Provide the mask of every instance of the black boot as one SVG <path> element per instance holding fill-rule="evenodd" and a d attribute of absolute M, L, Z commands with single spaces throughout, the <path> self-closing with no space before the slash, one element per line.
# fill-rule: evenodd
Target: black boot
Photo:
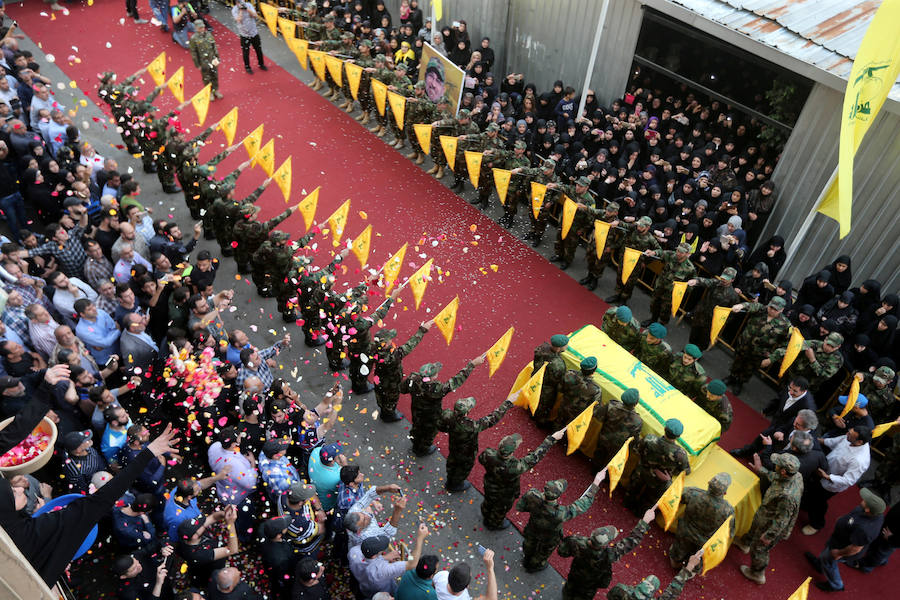
<path fill-rule="evenodd" d="M 385 412 L 383 411 L 380 416 L 380 418 L 383 422 L 390 423 L 400 421 L 405 417 L 401 412 L 394 410 Z"/>
<path fill-rule="evenodd" d="M 620 297 L 619 294 L 614 294 L 604 299 L 605 302 L 612 304 L 618 303 L 620 301 Z"/>
<path fill-rule="evenodd" d="M 586 286 L 588 290 L 593 291 L 598 287 L 598 278 L 594 276 L 591 279 Z"/>
<path fill-rule="evenodd" d="M 532 247 L 536 247 L 540 246 L 542 239 L 542 235 L 536 234 L 534 234 L 532 238 Z"/>

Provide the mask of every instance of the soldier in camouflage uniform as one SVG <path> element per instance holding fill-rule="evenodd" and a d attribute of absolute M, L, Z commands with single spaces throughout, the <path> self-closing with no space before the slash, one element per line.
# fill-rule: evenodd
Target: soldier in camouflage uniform
<path fill-rule="evenodd" d="M 212 214 L 211 218 L 214 232 L 222 256 L 231 256 L 235 253 L 236 239 L 234 228 L 238 221 L 243 219 L 243 215 L 253 212 L 251 208 L 273 180 L 270 176 L 249 195 L 241 201 L 235 199 L 233 190 L 224 197 L 220 196 L 215 199 L 209 209 Z"/>
<path fill-rule="evenodd" d="M 667 335 L 667 328 L 659 323 L 652 323 L 647 330 L 642 333 L 637 348 L 634 352 L 635 357 L 661 377 L 666 377 L 672 364 L 674 356 L 670 345 L 663 340 Z"/>
<path fill-rule="evenodd" d="M 393 80 L 388 86 L 389 90 L 408 98 L 414 96 L 414 88 L 412 80 L 407 76 L 408 70 L 406 63 L 399 63 L 395 65 L 393 76 Z M 388 144 L 396 149 L 400 149 L 404 147 L 407 133 L 406 129 L 401 129 L 397 124 L 393 111 L 388 101 L 386 108 L 386 113 L 388 126 L 394 138 L 394 142 Z M 404 124 L 406 110 L 408 103 L 405 103 L 404 110 Z"/>
<path fill-rule="evenodd" d="M 641 334 L 638 322 L 633 318 L 631 309 L 626 306 L 620 306 L 616 307 L 610 307 L 603 316 L 601 327 L 602 331 L 621 347 L 630 352 L 634 352 L 636 348 Z"/>
<path fill-rule="evenodd" d="M 663 438 L 650 434 L 631 446 L 639 458 L 639 462 L 632 472 L 623 503 L 634 515 L 640 515 L 660 498 L 675 477 L 681 472 L 690 473 L 690 466 L 686 451 L 678 445 L 677 441 L 683 432 L 683 424 L 677 419 L 670 419 L 665 422 Z"/>
<path fill-rule="evenodd" d="M 900 416 L 900 403 L 895 399 L 891 384 L 896 376 L 894 370 L 887 366 L 881 366 L 873 373 L 863 373 L 860 385 L 860 393 L 866 396 L 869 400 L 868 409 L 876 425 L 894 421 Z"/>
<path fill-rule="evenodd" d="M 447 433 L 449 437 L 449 449 L 446 466 L 447 472 L 445 487 L 448 492 L 461 492 L 472 486 L 467 479 L 475 463 L 479 448 L 478 437 L 481 432 L 497 424 L 512 406 L 513 400 L 518 394 L 514 394 L 504 400 L 494 411 L 475 421 L 467 415 L 476 406 L 475 398 L 471 397 L 456 400 L 453 410 L 443 410 L 437 424 L 438 430 Z"/>
<path fill-rule="evenodd" d="M 499 224 L 510 229 L 514 223 L 519 204 L 527 197 L 528 180 L 520 174 L 510 176 L 504 208 L 504 216 L 499 220 Z M 513 153 L 507 155 L 502 168 L 510 171 L 530 167 L 530 160 L 526 154 L 527 146 L 526 142 L 522 140 L 517 140 L 514 145 Z"/>
<path fill-rule="evenodd" d="M 698 396 L 692 398 L 696 404 L 702 408 L 711 416 L 720 422 L 722 436 L 729 428 L 733 421 L 733 410 L 730 402 L 725 395 L 727 389 L 725 383 L 718 379 L 714 379 L 705 384 L 701 384 Z"/>
<path fill-rule="evenodd" d="M 140 152 L 137 142 L 130 134 L 130 128 L 126 126 L 130 120 L 126 110 L 125 101 L 135 90 L 132 85 L 148 68 L 144 67 L 122 81 L 118 83 L 116 74 L 111 71 L 104 72 L 101 76 L 97 95 L 108 104 L 117 125 L 122 127 L 122 138 L 130 154 L 136 154 Z"/>
<path fill-rule="evenodd" d="M 843 365 L 843 355 L 838 351 L 843 341 L 843 337 L 840 333 L 832 332 L 823 341 L 817 340 L 808 340 L 803 342 L 803 350 L 790 367 L 785 372 L 784 377 L 786 381 L 799 377 L 805 377 L 809 383 L 809 389 L 814 391 L 823 383 L 827 381 L 838 372 Z M 762 368 L 767 368 L 773 364 L 780 364 L 786 351 L 786 345 L 777 349 L 761 362 Z"/>
<path fill-rule="evenodd" d="M 593 457 L 594 465 L 598 467 L 605 467 L 616 453 L 630 437 L 640 440 L 640 434 L 643 427 L 643 420 L 636 410 L 639 400 L 639 391 L 633 387 L 623 391 L 620 400 L 612 399 L 606 404 L 598 403 L 593 412 L 593 417 L 602 423 L 596 442 L 596 447 Z"/>
<path fill-rule="evenodd" d="M 573 557 L 562 593 L 563 600 L 591 600 L 595 597 L 597 590 L 607 588 L 611 582 L 613 566 L 621 558 L 635 549 L 649 530 L 650 524 L 655 517 L 655 508 L 648 509 L 628 536 L 615 540 L 620 533 L 615 526 L 598 527 L 589 536 L 569 535 L 559 543 L 558 554 L 562 557 Z"/>
<path fill-rule="evenodd" d="M 211 100 L 220 99 L 224 96 L 219 91 L 218 71 L 219 56 L 215 40 L 212 33 L 208 31 L 205 23 L 201 18 L 194 21 L 195 32 L 188 43 L 188 47 L 195 66 L 200 70 L 204 85 L 211 85 Z"/>
<path fill-rule="evenodd" d="M 308 2 L 305 8 L 306 12 L 298 22 L 298 26 L 302 29 L 303 37 L 311 42 L 316 42 L 321 40 L 324 29 L 323 19 L 318 14 L 316 2 Z M 323 86 L 322 82 L 316 77 L 315 82 L 311 88 L 317 91 Z"/>
<path fill-rule="evenodd" d="M 884 450 L 884 455 L 875 470 L 874 477 L 871 483 L 871 488 L 883 497 L 890 497 L 891 490 L 897 481 L 900 481 L 900 433 L 895 433 L 891 437 L 889 445 L 884 443 L 879 447 Z"/>
<path fill-rule="evenodd" d="M 698 552 L 690 557 L 686 566 L 680 570 L 666 588 L 661 595 L 657 596 L 656 593 L 660 585 L 659 579 L 655 575 L 651 575 L 643 579 L 639 584 L 632 586 L 620 583 L 613 587 L 607 595 L 607 600 L 674 600 L 680 596 L 684 586 L 696 573 L 702 562 L 702 552 Z"/>
<path fill-rule="evenodd" d="M 501 439 L 497 449 L 488 448 L 479 455 L 478 460 L 486 470 L 483 481 L 484 489 L 484 497 L 481 507 L 484 526 L 490 530 L 498 530 L 507 528 L 511 525 L 506 516 L 513 506 L 517 498 L 521 495 L 520 476 L 532 469 L 557 441 L 561 440 L 565 434 L 565 429 L 561 429 L 546 437 L 536 449 L 522 458 L 516 458 L 512 455 L 522 442 L 521 436 L 517 433 L 506 436 Z"/>
<path fill-rule="evenodd" d="M 151 104 L 165 88 L 165 84 L 157 87 L 145 98 L 140 100 L 136 95 L 137 90 L 133 90 L 133 94 L 126 96 L 122 104 L 126 120 L 122 123 L 123 131 L 123 138 L 129 146 L 134 145 L 135 153 L 140 153 L 144 172 L 149 173 L 155 173 L 157 169 L 154 159 L 154 153 L 157 143 L 153 141 L 149 133 L 149 122 L 158 109 Z"/>
<path fill-rule="evenodd" d="M 403 419 L 403 414 L 396 410 L 400 393 L 400 385 L 404 377 L 402 363 L 403 359 L 410 354 L 421 341 L 426 333 L 434 325 L 434 319 L 421 324 L 417 330 L 404 345 L 398 346 L 391 341 L 396 337 L 397 333 L 395 329 L 382 329 L 376 333 L 373 339 L 375 348 L 374 355 L 375 396 L 380 413 L 380 418 L 383 422 L 390 423 L 399 421 Z"/>
<path fill-rule="evenodd" d="M 158 144 L 156 160 L 158 178 L 165 193 L 176 193 L 183 190 L 176 183 L 177 166 L 187 142 L 184 137 L 184 129 L 176 122 L 173 127 L 166 127 L 170 121 L 170 117 L 163 121 L 155 120 L 152 127 L 156 133 Z M 186 101 L 182 106 L 186 105 L 191 101 Z"/>
<path fill-rule="evenodd" d="M 609 202 L 604 209 L 597 208 L 591 209 L 578 209 L 587 211 L 592 221 L 599 220 L 611 224 L 604 247 L 601 252 L 602 256 L 598 259 L 595 239 L 593 237 L 595 244 L 586 251 L 586 258 L 588 274 L 578 282 L 592 291 L 595 290 L 606 267 L 610 262 L 624 232 L 618 226 L 618 212 L 620 208 L 619 204 L 615 202 Z"/>
<path fill-rule="evenodd" d="M 595 209 L 595 200 L 589 192 L 590 178 L 582 176 L 578 178 L 573 186 L 567 185 L 560 185 L 560 192 L 578 204 L 571 226 L 566 237 L 562 239 L 562 226 L 560 226 L 555 244 L 556 254 L 550 258 L 551 262 L 561 262 L 560 268 L 565 270 L 571 265 L 582 236 L 588 236 L 592 232 L 593 222 L 588 213 L 580 208 L 583 206 L 589 209 Z"/>
<path fill-rule="evenodd" d="M 732 285 L 737 273 L 733 267 L 726 267 L 721 275 L 713 278 L 695 278 L 688 281 L 688 287 L 708 288 L 692 312 L 691 327 L 689 339 L 691 343 L 704 348 L 709 346 L 709 340 L 713 311 L 716 306 L 733 306 L 741 300 Z"/>
<path fill-rule="evenodd" d="M 623 256 L 625 247 L 643 252 L 660 250 L 659 242 L 650 230 L 653 221 L 648 217 L 644 216 L 633 223 L 621 222 L 617 224 L 626 230 L 617 253 L 619 260 L 619 268 L 617 273 L 615 294 L 609 297 L 604 301 L 614 304 L 627 304 L 632 294 L 638 279 L 640 260 L 631 273 L 627 282 L 622 283 L 622 276 L 624 264 Z"/>
<path fill-rule="evenodd" d="M 326 302 L 328 293 L 334 282 L 334 271 L 350 252 L 350 248 L 346 247 L 327 266 L 320 268 L 307 268 L 297 275 L 298 301 L 303 323 L 302 327 L 305 337 L 305 342 L 308 347 L 316 347 L 324 344 L 328 341 L 323 328 L 323 322 L 321 314 Z"/>
<path fill-rule="evenodd" d="M 651 299 L 651 317 L 641 324 L 646 326 L 655 321 L 665 325 L 670 320 L 672 308 L 672 296 L 674 281 L 685 282 L 692 278 L 696 275 L 696 270 L 693 264 L 689 259 L 691 254 L 691 248 L 689 244 L 683 243 L 678 245 L 676 251 L 666 250 L 656 251 L 652 250 L 646 251 L 646 255 L 655 256 L 661 260 L 663 264 L 662 270 L 656 277 Z"/>
<path fill-rule="evenodd" d="M 706 381 L 705 371 L 698 361 L 702 356 L 700 349 L 695 344 L 687 344 L 683 352 L 678 353 L 674 356 L 667 375 L 665 379 L 674 387 L 690 398 L 697 398 L 700 394 L 700 388 Z"/>
<path fill-rule="evenodd" d="M 531 231 L 523 238 L 531 241 L 533 247 L 539 247 L 548 222 L 551 208 L 557 202 L 558 194 L 556 190 L 559 180 L 555 173 L 556 162 L 551 159 L 545 159 L 539 168 L 531 167 L 519 167 L 512 170 L 513 176 L 520 175 L 524 177 L 527 182 L 523 184 L 527 200 L 528 212 L 532 225 Z M 539 209 L 537 217 L 535 217 L 532 202 L 531 183 L 545 184 L 547 188 L 543 203 Z"/>
<path fill-rule="evenodd" d="M 188 141 L 180 141 L 177 136 L 172 147 L 174 156 L 173 161 L 176 178 L 181 186 L 185 199 L 185 204 L 189 209 L 192 219 L 196 220 L 201 218 L 199 211 L 199 193 L 200 179 L 212 176 L 216 166 L 238 148 L 241 144 L 235 144 L 220 153 L 204 164 L 198 163 L 197 156 L 201 147 L 216 129 L 216 124 L 208 128 L 196 137 Z"/>
<path fill-rule="evenodd" d="M 276 230 L 270 232 L 266 239 L 260 246 L 254 254 L 252 260 L 252 279 L 256 287 L 257 294 L 263 297 L 273 297 L 275 293 L 274 288 L 274 276 L 272 266 L 275 256 L 275 245 L 281 245 L 289 239 L 290 235 L 285 232 Z"/>
<path fill-rule="evenodd" d="M 790 337 L 791 323 L 783 314 L 785 299 L 775 295 L 766 306 L 757 302 L 741 303 L 732 307 L 732 312 L 745 312 L 749 314 L 734 349 L 734 356 L 729 375 L 725 380 L 726 384 L 730 384 L 735 394 L 739 394 L 744 384 L 751 378 L 761 361 L 777 348 L 785 344 Z"/>
<path fill-rule="evenodd" d="M 344 293 L 340 293 L 330 287 L 326 290 L 324 302 L 321 306 L 321 310 L 324 315 L 323 323 L 328 341 L 325 346 L 325 353 L 328 359 L 329 369 L 335 372 L 345 370 L 350 364 L 349 353 L 347 349 L 347 344 L 353 324 L 353 315 L 358 309 L 356 305 L 357 301 L 364 302 L 368 287 L 368 280 Z"/>
<path fill-rule="evenodd" d="M 425 94 L 425 86 L 424 81 L 419 81 L 413 86 L 414 96 L 407 101 L 405 113 L 405 126 L 404 130 L 409 141 L 412 151 L 405 156 L 409 159 L 414 160 L 417 165 L 423 164 L 425 160 L 425 155 L 414 129 L 415 124 L 430 123 L 439 115 L 436 104 L 430 101 Z"/>
<path fill-rule="evenodd" d="M 200 213 L 207 239 L 214 239 L 216 225 L 211 207 L 218 198 L 222 198 L 228 201 L 233 195 L 236 182 L 241 173 L 250 166 L 251 161 L 247 160 L 220 181 L 213 178 L 209 175 L 200 177 L 196 184 L 195 190 L 198 195 L 196 202 Z M 205 169 L 209 172 L 208 163 Z"/>
<path fill-rule="evenodd" d="M 324 42 L 320 48 L 332 55 L 341 55 L 338 57 L 345 61 L 354 60 L 359 57 L 360 53 L 355 44 L 355 37 L 352 32 L 346 31 L 341 34 L 339 43 L 332 40 Z M 337 106 L 346 112 L 352 112 L 353 99 L 349 88 L 348 79 L 342 65 L 342 72 L 341 85 L 338 92 L 331 99 L 336 100 L 342 93 L 345 101 Z"/>
<path fill-rule="evenodd" d="M 374 385 L 368 381 L 369 365 L 372 361 L 374 353 L 374 345 L 370 334 L 371 328 L 384 319 L 402 289 L 401 285 L 397 286 L 386 300 L 369 316 L 361 316 L 365 306 L 365 294 L 355 302 L 351 310 L 350 317 L 351 327 L 348 331 L 347 348 L 350 361 L 349 370 L 349 375 L 352 385 L 352 391 L 357 394 L 366 394 L 374 389 Z"/>
<path fill-rule="evenodd" d="M 563 524 L 588 510 L 591 506 L 601 483 L 607 474 L 605 470 L 597 474 L 589 488 L 573 504 L 561 505 L 558 500 L 567 487 L 567 480 L 561 479 L 545 482 L 543 493 L 533 488 L 528 491 L 517 501 L 516 510 L 530 513 L 529 520 L 523 532 L 523 566 L 527 572 L 532 573 L 547 568 L 549 558 L 563 538 Z"/>
<path fill-rule="evenodd" d="M 561 355 L 568 347 L 568 336 L 557 334 L 551 337 L 550 342 L 544 342 L 535 349 L 533 363 L 533 372 L 536 372 L 546 363 L 540 395 L 539 403 L 532 417 L 540 427 L 549 427 L 552 423 L 550 417 L 559 393 L 563 378 L 567 371 L 566 365 Z"/>
<path fill-rule="evenodd" d="M 277 230 L 270 233 L 268 240 L 261 245 L 254 260 L 254 277 L 263 269 L 270 282 L 272 295 L 276 298 L 278 311 L 282 314 L 284 322 L 291 322 L 296 320 L 296 314 L 293 306 L 289 306 L 289 300 L 296 295 L 296 286 L 292 283 L 290 275 L 294 265 L 294 248 L 290 243 L 290 234 Z"/>
<path fill-rule="evenodd" d="M 724 498 L 731 483 L 731 476 L 726 472 L 721 472 L 709 480 L 707 491 L 694 487 L 685 487 L 682 493 L 681 504 L 686 508 L 678 523 L 674 541 L 668 551 L 669 560 L 673 568 L 680 568 L 689 557 L 700 549 L 727 519 L 731 520 L 730 537 L 734 535 L 735 524 L 734 515 L 734 507 Z"/>
<path fill-rule="evenodd" d="M 252 257 L 274 228 L 297 210 L 297 206 L 291 207 L 280 214 L 265 222 L 258 221 L 258 215 L 260 207 L 253 205 L 259 196 L 253 197 L 256 191 L 240 205 L 240 211 L 233 225 L 232 234 L 236 243 L 235 250 L 235 256 L 238 272 L 244 274 L 249 272 Z M 309 242 L 314 234 L 312 231 L 298 242 L 302 248 Z"/>
<path fill-rule="evenodd" d="M 370 90 L 371 88 L 371 79 L 375 79 L 386 85 L 390 85 L 394 79 L 394 71 L 387 67 L 387 57 L 383 54 L 377 54 L 374 59 L 374 67 L 365 69 L 370 76 Z M 383 137 L 387 132 L 389 112 L 389 106 L 386 99 L 384 115 L 378 112 L 373 93 L 372 96 L 372 107 L 375 109 L 376 129 L 369 129 L 378 137 Z"/>
<path fill-rule="evenodd" d="M 585 410 L 594 401 L 600 402 L 602 391 L 600 387 L 592 378 L 597 367 L 597 359 L 593 357 L 585 357 L 580 364 L 580 373 L 573 370 L 567 371 L 563 377 L 560 387 L 562 395 L 553 427 L 557 429 L 564 427 Z"/>
<path fill-rule="evenodd" d="M 766 582 L 765 571 L 769 563 L 769 554 L 776 544 L 790 536 L 797 518 L 804 486 L 802 475 L 798 472 L 800 465 L 798 458 L 790 454 L 771 454 L 771 459 L 776 468 L 771 471 L 762 466 L 758 455 L 754 457 L 753 470 L 771 482 L 763 497 L 761 505 L 756 511 L 749 531 L 743 536 L 733 542 L 742 552 L 751 554 L 751 566 L 741 565 L 741 573 L 750 580 L 762 585 Z"/>
<path fill-rule="evenodd" d="M 358 50 L 359 56 L 353 60 L 349 61 L 363 68 L 357 93 L 357 98 L 360 104 L 361 112 L 355 119 L 365 126 L 369 123 L 370 118 L 370 114 L 374 107 L 371 92 L 369 69 L 374 69 L 375 65 L 374 58 L 371 53 L 373 46 L 372 40 L 364 39 L 360 41 Z M 346 86 L 345 94 L 352 99 L 352 93 L 350 92 L 349 83 L 345 82 Z M 345 110 L 349 113 L 354 109 L 352 100 Z"/>
<path fill-rule="evenodd" d="M 477 187 L 478 197 L 471 204 L 480 204 L 483 210 L 489 209 L 489 200 L 493 187 L 493 168 L 495 164 L 502 164 L 508 153 L 505 148 L 504 141 L 499 137 L 500 127 L 497 123 L 490 123 L 484 133 L 463 135 L 458 137 L 461 143 L 466 143 L 466 150 L 479 152 L 483 152 Z"/>
<path fill-rule="evenodd" d="M 309 42 L 309 46 L 318 46 L 320 50 L 324 50 L 335 49 L 342 46 L 341 38 L 342 38 L 341 30 L 335 26 L 335 20 L 333 15 L 327 14 L 322 18 L 323 26 L 321 30 L 319 39 Z M 329 86 L 329 91 L 324 97 L 328 99 L 335 99 L 340 95 L 340 90 L 327 68 L 325 71 L 325 83 Z M 321 88 L 321 83 L 313 89 L 317 90 Z"/>
<path fill-rule="evenodd" d="M 400 393 L 411 393 L 411 423 L 410 434 L 414 455 L 421 457 L 434 453 L 436 449 L 433 443 L 438 431 L 438 424 L 441 414 L 441 402 L 445 396 L 459 388 L 471 374 L 475 367 L 483 363 L 487 354 L 482 355 L 468 362 L 466 366 L 446 383 L 442 383 L 435 378 L 442 367 L 440 362 L 424 364 L 418 372 L 412 373 L 401 382 Z"/>
<path fill-rule="evenodd" d="M 430 155 L 434 163 L 433 168 L 427 171 L 428 174 L 433 175 L 439 180 L 443 178 L 445 174 L 444 169 L 449 165 L 440 142 L 441 135 L 452 136 L 457 135 L 458 122 L 456 117 L 450 111 L 450 102 L 448 97 L 445 95 L 438 101 L 437 106 L 439 113 L 439 118 L 432 122 L 432 130 L 430 148 Z"/>
<path fill-rule="evenodd" d="M 468 176 L 468 170 L 465 158 L 465 150 L 470 149 L 470 144 L 467 140 L 470 135 L 474 138 L 480 135 L 480 131 L 477 125 L 472 121 L 469 109 L 461 109 L 458 113 L 456 128 L 456 135 L 459 141 L 457 145 L 453 173 L 455 178 L 454 183 L 451 189 L 462 191 Z"/>

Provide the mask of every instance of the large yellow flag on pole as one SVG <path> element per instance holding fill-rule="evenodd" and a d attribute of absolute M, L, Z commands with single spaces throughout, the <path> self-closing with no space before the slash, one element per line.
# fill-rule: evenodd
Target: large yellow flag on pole
<path fill-rule="evenodd" d="M 327 220 L 332 234 L 335 245 L 340 242 L 348 218 L 350 205 L 350 201 L 348 198 Z"/>
<path fill-rule="evenodd" d="M 235 107 L 225 115 L 218 123 L 217 128 L 223 132 L 226 138 L 226 140 L 229 146 L 233 144 L 237 129 L 238 111 L 238 107 Z"/>
<path fill-rule="evenodd" d="M 242 142 L 248 154 L 248 158 L 253 159 L 256 155 L 262 143 L 262 138 L 265 125 L 261 124 L 259 126 L 244 138 Z"/>
<path fill-rule="evenodd" d="M 398 129 L 403 130 L 405 114 L 406 98 L 402 95 L 392 91 L 388 91 L 387 95 L 388 101 Z"/>
<path fill-rule="evenodd" d="M 799 587 L 799 588 L 788 597 L 787 600 L 808 600 L 809 587 L 811 581 L 811 577 L 807 577 L 805 581 Z"/>
<path fill-rule="evenodd" d="M 349 89 L 354 100 L 358 100 L 358 95 L 363 69 L 361 66 L 348 61 L 344 63 L 344 67 Z"/>
<path fill-rule="evenodd" d="M 493 170 L 493 176 L 498 196 L 502 205 L 506 205 L 506 198 L 511 177 L 512 174 L 510 170 L 495 168 Z"/>
<path fill-rule="evenodd" d="M 785 372 L 792 364 L 799 354 L 802 348 L 804 340 L 798 328 L 793 326 L 790 338 L 787 345 L 786 350 L 779 369 L 779 378 L 783 376 Z"/>
<path fill-rule="evenodd" d="M 539 404 L 544 375 L 548 363 L 545 362 L 536 372 L 532 374 L 523 387 L 519 389 L 519 395 L 514 403 L 517 406 L 524 407 L 528 407 L 532 414 L 534 414 Z"/>
<path fill-rule="evenodd" d="M 165 80 L 166 62 L 166 52 L 164 51 L 147 65 L 147 71 L 155 83 L 156 87 L 162 85 Z"/>
<path fill-rule="evenodd" d="M 184 66 L 178 68 L 166 84 L 173 95 L 180 103 L 184 103 Z"/>
<path fill-rule="evenodd" d="M 565 195 L 564 198 L 563 211 L 562 213 L 561 236 L 564 240 L 568 235 L 578 207 L 576 203 Z"/>
<path fill-rule="evenodd" d="M 191 103 L 195 110 L 198 118 L 199 124 L 202 125 L 205 121 L 208 111 L 211 95 L 211 84 L 207 84 L 203 89 L 191 98 Z"/>
<path fill-rule="evenodd" d="M 286 40 L 288 46 L 295 55 L 300 65 L 304 70 L 308 70 L 308 40 L 296 38 L 289 38 Z"/>
<path fill-rule="evenodd" d="M 596 254 L 598 259 L 602 259 L 603 253 L 610 228 L 610 224 L 606 222 L 595 219 L 594 226 Z"/>
<path fill-rule="evenodd" d="M 272 177 L 280 189 L 286 202 L 289 200 L 292 181 L 292 166 L 291 162 L 292 158 L 290 155 L 272 175 Z"/>
<path fill-rule="evenodd" d="M 489 377 L 493 376 L 504 360 L 510 345 L 514 331 L 514 327 L 510 327 L 504 334 L 487 352 L 486 356 L 489 366 Z"/>
<path fill-rule="evenodd" d="M 436 325 L 444 337 L 449 347 L 454 334 L 459 304 L 459 297 L 458 295 L 449 303 L 435 316 L 434 321 Z"/>
<path fill-rule="evenodd" d="M 687 282 L 677 281 L 673 283 L 672 296 L 672 300 L 671 317 L 675 316 L 682 302 L 687 289 Z"/>
<path fill-rule="evenodd" d="M 580 446 L 589 428 L 597 401 L 594 401 L 574 419 L 566 426 L 567 443 L 568 443 L 566 455 L 569 455 L 576 451 Z"/>
<path fill-rule="evenodd" d="M 433 259 L 428 259 L 428 261 L 411 276 L 408 282 L 412 291 L 414 297 L 416 310 L 418 310 L 425 292 L 427 285 L 430 280 L 430 273 L 433 263 Z"/>
<path fill-rule="evenodd" d="M 634 269 L 638 263 L 643 253 L 639 250 L 626 247 L 624 250 L 622 268 L 622 274 L 621 279 L 623 284 L 627 283 Z"/>
<path fill-rule="evenodd" d="M 841 418 L 845 417 L 853 408 L 856 404 L 860 393 L 860 379 L 855 375 L 852 380 L 844 407 L 839 416 Z"/>
<path fill-rule="evenodd" d="M 480 152 L 470 151 L 466 150 L 464 154 L 466 162 L 468 174 L 473 187 L 478 188 L 478 184 L 481 168 L 483 154 Z"/>
<path fill-rule="evenodd" d="M 273 138 L 260 148 L 252 160 L 253 164 L 260 166 L 268 176 L 272 176 L 274 169 L 274 138 Z"/>
<path fill-rule="evenodd" d="M 856 55 L 848 80 L 842 108 L 839 150 L 838 177 L 833 181 L 817 208 L 819 212 L 839 222 L 839 237 L 843 238 L 850 232 L 853 192 L 853 178 L 854 157 L 867 131 L 874 121 L 900 73 L 900 36 L 897 31 L 900 20 L 900 0 L 884 0 L 873 17 Z"/>
<path fill-rule="evenodd" d="M 267 25 L 273 37 L 277 37 L 278 13 L 278 8 L 270 3 L 259 3 L 260 10 Z"/>
<path fill-rule="evenodd" d="M 408 243 L 404 243 L 402 247 L 393 255 L 391 256 L 382 268 L 384 282 L 385 294 L 389 294 L 392 289 L 402 267 L 403 262 Z"/>
<path fill-rule="evenodd" d="M 703 567 L 702 574 L 706 574 L 710 570 L 719 565 L 724 559 L 727 554 L 730 544 L 730 522 L 733 517 L 729 516 L 703 546 Z"/>
<path fill-rule="evenodd" d="M 719 334 L 726 323 L 728 318 L 731 313 L 731 308 L 726 306 L 716 306 L 713 313 L 710 334 L 710 346 L 714 345 L 717 339 Z"/>
<path fill-rule="evenodd" d="M 336 84 L 340 87 L 343 81 L 342 74 L 343 61 L 335 56 L 329 55 L 324 55 L 326 67 L 329 73 Z"/>
<path fill-rule="evenodd" d="M 313 221 L 316 211 L 320 185 L 311 192 L 302 200 L 297 204 L 297 209 L 301 214 L 304 220 L 307 231 L 308 230 Z"/>
<path fill-rule="evenodd" d="M 430 153 L 431 142 L 432 124 L 414 124 L 414 130 L 415 134 L 424 154 L 429 155 Z"/>
<path fill-rule="evenodd" d="M 353 241 L 351 245 L 351 250 L 360 262 L 360 264 L 363 268 L 367 264 L 370 250 L 372 230 L 372 226 L 370 223 Z"/>
<path fill-rule="evenodd" d="M 456 152 L 458 144 L 458 138 L 454 136 L 441 135 L 439 139 L 447 161 L 451 171 L 455 169 Z"/>
<path fill-rule="evenodd" d="M 546 185 L 531 181 L 531 203 L 533 214 L 535 219 L 538 219 L 540 210 L 543 204 L 546 191 Z"/>
<path fill-rule="evenodd" d="M 684 488 L 685 476 L 683 470 L 671 483 L 663 494 L 658 502 L 658 508 L 662 514 L 664 519 L 664 530 L 669 530 L 677 514 Z"/>
<path fill-rule="evenodd" d="M 380 81 L 374 78 L 370 78 L 372 92 L 378 114 L 384 117 L 386 108 L 387 89 L 387 85 Z"/>
<path fill-rule="evenodd" d="M 613 491 L 616 487 L 623 473 L 629 457 L 629 446 L 635 437 L 629 437 L 609 462 L 606 468 L 609 479 L 609 495 L 612 496 Z"/>

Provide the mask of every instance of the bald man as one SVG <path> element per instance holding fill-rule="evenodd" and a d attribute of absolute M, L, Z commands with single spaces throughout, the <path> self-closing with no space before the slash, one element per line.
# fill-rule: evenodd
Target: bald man
<path fill-rule="evenodd" d="M 237 568 L 231 567 L 226 567 L 215 572 L 209 584 L 207 591 L 207 596 L 208 600 L 261 600 L 261 596 L 245 582 L 241 580 L 241 573 Z"/>

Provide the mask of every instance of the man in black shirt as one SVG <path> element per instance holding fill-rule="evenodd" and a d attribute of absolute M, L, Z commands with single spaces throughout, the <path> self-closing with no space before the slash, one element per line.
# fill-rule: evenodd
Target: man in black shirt
<path fill-rule="evenodd" d="M 330 600 L 330 594 L 323 580 L 324 566 L 313 558 L 307 557 L 300 560 L 296 567 L 293 588 L 291 596 L 291 600 Z"/>
<path fill-rule="evenodd" d="M 213 577 L 208 586 L 207 595 L 208 600 L 260 600 L 260 595 L 255 591 L 245 582 L 241 580 L 241 573 L 237 568 L 231 567 L 226 567 L 214 573 Z"/>
<path fill-rule="evenodd" d="M 291 590 L 290 578 L 294 571 L 298 556 L 294 552 L 292 543 L 284 538 L 291 520 L 285 517 L 274 517 L 262 523 L 262 530 L 265 538 L 260 550 L 264 565 L 267 570 L 275 598 L 279 600 L 289 600 Z"/>
<path fill-rule="evenodd" d="M 224 518 L 227 530 L 227 547 L 221 547 L 213 537 L 205 534 L 208 521 L 198 518 L 185 520 L 178 526 L 178 554 L 188 563 L 188 573 L 193 584 L 204 588 L 211 577 L 213 571 L 227 567 L 226 558 L 239 552 L 238 545 L 234 523 L 237 517 L 236 507 L 230 505 L 225 509 Z"/>
<path fill-rule="evenodd" d="M 884 520 L 881 533 L 876 540 L 870 544 L 864 556 L 856 563 L 848 561 L 847 565 L 859 569 L 865 573 L 871 572 L 876 567 L 886 565 L 891 555 L 897 547 L 900 547 L 900 503 L 896 503 L 889 511 Z"/>
<path fill-rule="evenodd" d="M 163 547 L 161 552 L 163 560 L 158 563 L 145 553 L 141 551 L 119 557 L 113 564 L 113 572 L 119 577 L 117 595 L 118 600 L 151 600 L 172 598 L 172 585 L 164 585 L 167 574 L 165 558 L 172 554 L 173 548 L 168 545 Z"/>

